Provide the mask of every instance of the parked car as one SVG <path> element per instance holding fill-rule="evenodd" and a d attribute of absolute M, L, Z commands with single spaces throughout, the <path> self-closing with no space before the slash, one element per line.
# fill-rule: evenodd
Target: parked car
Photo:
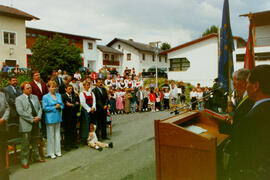
<path fill-rule="evenodd" d="M 152 67 L 148 69 L 147 72 L 142 72 L 142 77 L 147 78 L 151 78 L 156 77 L 156 68 L 154 67 Z M 158 73 L 158 77 L 161 78 L 165 78 L 169 77 L 167 75 L 167 68 L 157 68 Z"/>

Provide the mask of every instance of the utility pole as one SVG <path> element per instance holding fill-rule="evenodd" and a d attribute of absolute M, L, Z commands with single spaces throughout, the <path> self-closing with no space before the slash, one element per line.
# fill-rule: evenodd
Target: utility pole
<path fill-rule="evenodd" d="M 156 80 L 156 88 L 158 88 L 158 72 L 157 68 L 158 64 L 157 66 L 158 57 L 159 47 L 159 43 L 161 43 L 161 41 L 158 41 L 154 42 L 150 42 L 150 45 L 154 47 L 155 49 L 154 53 L 155 57 L 155 66 Z"/>

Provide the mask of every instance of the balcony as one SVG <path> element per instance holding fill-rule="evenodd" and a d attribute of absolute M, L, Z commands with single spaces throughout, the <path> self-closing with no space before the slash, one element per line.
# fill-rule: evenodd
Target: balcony
<path fill-rule="evenodd" d="M 103 61 L 103 65 L 109 65 L 116 66 L 120 66 L 120 61 L 104 60 Z"/>

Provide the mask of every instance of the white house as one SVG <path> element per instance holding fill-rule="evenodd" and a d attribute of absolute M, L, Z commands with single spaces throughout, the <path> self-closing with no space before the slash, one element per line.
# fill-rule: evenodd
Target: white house
<path fill-rule="evenodd" d="M 176 80 L 181 81 L 188 82 L 194 85 L 199 83 L 203 86 L 213 86 L 213 81 L 218 75 L 218 50 L 219 52 L 218 43 L 218 34 L 211 34 L 206 36 L 205 36 L 189 42 L 183 44 L 163 52 L 160 54 L 166 55 L 167 53 L 167 57 L 170 62 L 170 70 L 168 73 L 168 80 Z M 236 49 L 245 46 L 245 42 L 242 38 L 238 37 L 234 37 L 234 41 Z"/>
<path fill-rule="evenodd" d="M 162 55 L 158 54 L 156 58 L 155 52 L 155 48 L 147 44 L 136 42 L 131 39 L 128 40 L 116 38 L 106 45 L 109 47 L 111 47 L 123 53 L 123 58 L 119 72 L 120 72 L 122 75 L 127 66 L 131 70 L 134 66 L 136 74 L 140 73 L 141 72 L 146 71 L 150 68 L 154 67 L 157 65 L 158 68 L 169 68 L 169 63 L 167 60 L 166 55 Z"/>
<path fill-rule="evenodd" d="M 17 63 L 19 66 L 26 67 L 27 62 L 26 59 L 27 50 L 26 52 L 26 33 L 25 20 L 30 21 L 34 19 L 38 20 L 40 19 L 36 17 L 17 9 L 11 7 L 0 5 L 0 62 L 2 67 L 2 62 L 6 62 L 8 66 L 12 66 L 14 67 Z"/>
<path fill-rule="evenodd" d="M 106 46 L 99 45 L 97 46 L 98 50 L 98 56 L 97 69 L 101 69 L 104 66 L 111 68 L 115 68 L 116 70 L 116 71 L 120 72 L 122 68 L 123 58 L 123 54 L 122 52 L 110 47 Z"/>
<path fill-rule="evenodd" d="M 266 64 L 270 64 L 270 20 L 269 22 L 270 16 L 270 11 L 262 11 L 264 12 L 260 12 L 252 13 L 253 21 L 255 25 L 254 29 L 255 31 L 255 45 L 254 49 L 255 55 L 255 65 Z M 246 49 L 244 46 L 243 48 L 239 48 L 235 51 L 234 56 L 234 60 L 236 60 L 235 65 L 235 69 L 243 68 L 244 66 L 244 61 L 245 57 Z M 250 15 L 248 14 L 244 14 L 240 16 L 248 17 Z M 246 30 L 248 31 L 248 26 Z"/>

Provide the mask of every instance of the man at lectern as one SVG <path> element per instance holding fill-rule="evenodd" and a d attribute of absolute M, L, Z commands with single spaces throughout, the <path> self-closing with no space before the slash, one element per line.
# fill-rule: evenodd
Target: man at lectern
<path fill-rule="evenodd" d="M 232 167 L 224 168 L 224 163 L 226 162 L 225 157 L 230 161 L 233 155 L 232 148 L 233 144 L 231 140 L 231 139 L 235 134 L 237 137 L 237 133 L 241 133 L 238 130 L 239 124 L 241 120 L 250 110 L 253 106 L 254 102 L 248 97 L 246 89 L 247 81 L 250 71 L 251 70 L 245 69 L 239 69 L 233 73 L 233 83 L 236 96 L 235 99 L 234 103 L 228 103 L 233 105 L 233 110 L 231 113 L 231 115 L 226 122 L 220 121 L 219 126 L 219 130 L 221 133 L 228 134 L 230 135 L 223 144 L 223 146 L 218 147 L 218 173 L 219 179 L 225 179 L 228 174 L 227 169 Z M 228 164 L 226 163 L 225 167 Z"/>
<path fill-rule="evenodd" d="M 246 87 L 248 95 L 255 103 L 247 115 L 242 118 L 238 125 L 238 133 L 233 134 L 232 138 L 233 146 L 232 152 L 234 156 L 231 162 L 231 180 L 270 180 L 270 129 L 269 131 L 270 123 L 270 80 L 266 77 L 270 77 L 270 65 L 260 65 L 252 69 L 248 78 Z"/>

